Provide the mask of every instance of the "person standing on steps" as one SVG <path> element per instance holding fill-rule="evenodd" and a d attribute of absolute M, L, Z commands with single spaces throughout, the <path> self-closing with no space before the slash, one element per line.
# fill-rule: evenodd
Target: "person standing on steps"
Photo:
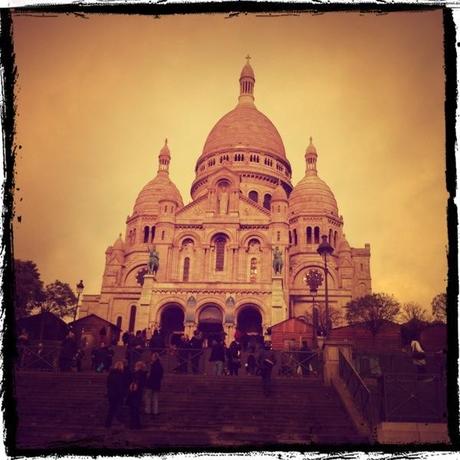
<path fill-rule="evenodd" d="M 258 364 L 260 369 L 260 373 L 262 380 L 263 391 L 265 396 L 268 397 L 270 396 L 272 391 L 271 384 L 271 376 L 272 370 L 276 362 L 276 358 L 274 352 L 271 350 L 269 345 L 267 343 L 260 351 L 258 357 Z"/>
<path fill-rule="evenodd" d="M 214 363 L 214 375 L 218 376 L 222 376 L 224 367 L 225 359 L 225 347 L 219 339 L 218 341 L 214 340 L 211 349 L 211 353 L 209 361 Z"/>
<path fill-rule="evenodd" d="M 122 361 L 117 361 L 109 373 L 107 380 L 107 394 L 109 405 L 108 411 L 105 422 L 105 427 L 110 428 L 114 417 L 122 424 L 120 413 L 125 394 L 125 388 L 124 365 Z"/>
<path fill-rule="evenodd" d="M 146 381 L 146 366 L 142 361 L 138 361 L 135 363 L 134 372 L 129 387 L 127 400 L 129 408 L 130 417 L 129 422 L 129 427 L 132 429 L 141 429 L 140 416 L 140 412 L 143 399 L 143 394 Z"/>
<path fill-rule="evenodd" d="M 200 331 L 196 330 L 193 334 L 193 336 L 190 341 L 189 344 L 191 352 L 191 365 L 193 374 L 198 374 L 199 372 L 200 359 L 202 354 L 203 342 L 202 335 Z"/>
<path fill-rule="evenodd" d="M 238 371 L 241 366 L 241 347 L 240 343 L 234 340 L 230 345 L 227 351 L 227 358 L 228 368 L 230 376 L 234 375 L 238 376 Z"/>
<path fill-rule="evenodd" d="M 144 395 L 145 405 L 145 413 L 151 415 L 153 417 L 159 415 L 159 410 L 158 405 L 159 395 L 161 386 L 161 382 L 163 377 L 163 368 L 159 358 L 159 354 L 156 352 L 152 352 L 152 361 L 149 374 L 147 378 L 145 391 Z"/>

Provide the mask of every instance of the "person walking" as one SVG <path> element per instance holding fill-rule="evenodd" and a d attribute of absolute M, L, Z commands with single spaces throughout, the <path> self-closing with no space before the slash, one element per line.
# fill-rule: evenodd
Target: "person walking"
<path fill-rule="evenodd" d="M 107 379 L 107 394 L 109 405 L 108 411 L 105 422 L 105 427 L 110 428 L 114 417 L 122 424 L 122 420 L 120 415 L 125 393 L 125 387 L 124 366 L 122 361 L 117 361 L 109 373 Z"/>
<path fill-rule="evenodd" d="M 73 333 L 69 332 L 63 341 L 59 357 L 59 366 L 61 371 L 67 372 L 71 370 L 72 364 L 73 359 L 77 351 L 77 345 Z"/>
<path fill-rule="evenodd" d="M 302 347 L 300 348 L 299 359 L 299 364 L 302 376 L 308 376 L 310 372 L 310 365 L 311 351 L 309 347 L 308 348 L 308 344 L 307 340 L 302 342 Z"/>
<path fill-rule="evenodd" d="M 143 395 L 146 381 L 146 365 L 141 361 L 136 361 L 134 368 L 134 372 L 129 387 L 127 400 L 129 408 L 129 427 L 132 429 L 141 429 L 140 416 L 140 412 L 143 399 Z"/>
<path fill-rule="evenodd" d="M 158 405 L 159 401 L 159 396 L 163 374 L 163 368 L 159 358 L 159 354 L 157 352 L 153 352 L 151 358 L 152 360 L 150 368 L 150 372 L 147 378 L 146 383 L 146 388 L 144 394 L 145 409 L 145 413 L 151 415 L 154 417 L 159 415 L 159 409 Z"/>
<path fill-rule="evenodd" d="M 190 349 L 192 370 L 193 374 L 198 374 L 199 372 L 200 359 L 202 353 L 203 341 L 201 332 L 195 330 L 193 336 L 189 343 Z"/>
<path fill-rule="evenodd" d="M 219 376 L 223 374 L 224 365 L 225 361 L 225 348 L 221 341 L 214 340 L 211 348 L 211 352 L 210 356 L 209 361 L 214 363 L 214 375 Z"/>
<path fill-rule="evenodd" d="M 411 348 L 413 364 L 415 365 L 418 374 L 424 374 L 426 371 L 426 358 L 425 353 L 420 343 L 417 339 L 411 340 Z"/>
<path fill-rule="evenodd" d="M 234 340 L 230 345 L 227 351 L 227 358 L 229 374 L 232 375 L 238 376 L 238 371 L 241 366 L 241 347 L 240 343 Z"/>
<path fill-rule="evenodd" d="M 263 347 L 259 353 L 258 358 L 258 364 L 260 369 L 260 373 L 262 380 L 263 391 L 265 396 L 268 397 L 270 396 L 272 391 L 271 384 L 271 376 L 272 370 L 276 362 L 276 358 L 274 353 L 268 344 Z"/>

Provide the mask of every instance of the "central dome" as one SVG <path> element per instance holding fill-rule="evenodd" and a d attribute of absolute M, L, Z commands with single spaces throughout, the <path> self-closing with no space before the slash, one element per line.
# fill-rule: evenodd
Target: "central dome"
<path fill-rule="evenodd" d="M 247 104 L 239 104 L 237 107 L 222 117 L 213 128 L 207 138 L 200 159 L 210 154 L 231 150 L 242 147 L 248 149 L 272 154 L 286 160 L 286 156 L 284 146 L 281 138 L 277 130 L 271 121 L 253 105 Z"/>

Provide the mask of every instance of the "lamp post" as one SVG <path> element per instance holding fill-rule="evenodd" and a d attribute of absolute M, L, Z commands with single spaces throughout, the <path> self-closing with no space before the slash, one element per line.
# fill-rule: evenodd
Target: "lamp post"
<path fill-rule="evenodd" d="M 322 241 L 317 249 L 318 254 L 322 257 L 324 261 L 325 281 L 325 311 L 326 319 L 325 335 L 327 338 L 329 334 L 330 324 L 329 308 L 328 289 L 328 279 L 327 256 L 333 254 L 334 248 L 328 243 L 326 235 L 322 235 Z"/>
<path fill-rule="evenodd" d="M 84 289 L 84 285 L 82 280 L 80 280 L 80 281 L 77 285 L 76 283 L 77 300 L 75 309 L 74 314 L 74 321 L 76 320 L 79 302 L 80 296 L 82 293 Z"/>
<path fill-rule="evenodd" d="M 322 274 L 318 270 L 314 269 L 310 269 L 304 278 L 304 282 L 309 286 L 310 293 L 312 296 L 312 310 L 313 332 L 313 340 L 315 348 L 317 344 L 318 315 L 318 312 L 315 306 L 315 297 L 317 293 L 318 287 L 322 284 L 323 278 Z"/>

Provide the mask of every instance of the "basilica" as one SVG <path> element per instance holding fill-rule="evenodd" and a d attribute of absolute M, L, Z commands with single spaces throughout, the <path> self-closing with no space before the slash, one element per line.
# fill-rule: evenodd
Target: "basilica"
<path fill-rule="evenodd" d="M 351 248 L 343 232 L 344 219 L 339 213 L 337 202 L 330 188 L 318 175 L 318 153 L 311 138 L 305 152 L 305 175 L 295 187 L 291 183 L 292 170 L 280 135 L 271 121 L 257 109 L 254 100 L 255 75 L 248 58 L 239 78 L 240 92 L 236 107 L 221 118 L 210 131 L 195 167 L 196 176 L 190 188 L 191 201 L 185 204 L 178 189 L 169 176 L 169 165 L 174 159 L 166 140 L 159 153 L 157 174 L 141 190 L 126 221 L 126 231 L 105 252 L 106 259 L 100 295 L 84 295 L 78 317 L 95 314 L 128 331 L 160 329 L 170 334 L 184 331 L 189 335 L 197 329 L 207 333 L 225 332 L 231 341 L 236 331 L 261 334 L 270 327 L 290 318 L 306 318 L 311 312 L 313 299 L 305 277 L 313 269 L 324 272 L 323 260 L 316 250 L 324 234 L 334 251 L 328 258 L 328 296 L 330 308 L 341 309 L 352 299 L 371 293 L 370 258 L 370 245 L 360 248 Z M 150 252 L 156 252 L 159 258 L 158 270 L 152 273 L 148 266 Z M 318 287 L 315 303 L 325 302 L 325 282 Z M 275 251 L 283 267 L 275 272 L 273 261 Z"/>

